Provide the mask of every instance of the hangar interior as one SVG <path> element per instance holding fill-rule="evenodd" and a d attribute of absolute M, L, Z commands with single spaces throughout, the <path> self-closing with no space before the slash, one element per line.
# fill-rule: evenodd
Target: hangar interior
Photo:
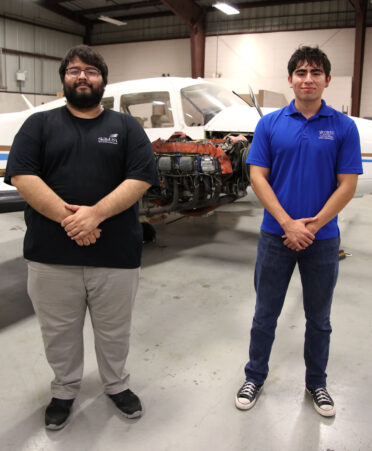
<path fill-rule="evenodd" d="M 249 189 L 249 195 L 204 217 L 171 217 L 156 226 L 157 240 L 144 246 L 140 285 L 135 306 L 128 366 L 131 374 L 131 386 L 143 400 L 144 416 L 138 420 L 124 420 L 103 393 L 96 365 L 92 331 L 87 317 L 85 331 L 85 367 L 83 385 L 73 411 L 72 421 L 60 432 L 45 431 L 43 420 L 44 409 L 50 398 L 49 386 L 52 374 L 45 357 L 38 323 L 27 295 L 27 269 L 22 257 L 22 245 L 25 229 L 22 212 L 0 213 L 1 284 L 0 319 L 0 340 L 2 351 L 0 449 L 7 451 L 58 450 L 109 450 L 168 451 L 241 450 L 287 451 L 372 450 L 369 409 L 372 399 L 370 346 L 372 338 L 372 327 L 370 309 L 371 285 L 372 195 L 354 198 L 339 215 L 342 245 L 348 256 L 340 264 L 340 273 L 333 304 L 331 354 L 328 369 L 329 388 L 337 407 L 336 418 L 328 419 L 318 416 L 304 390 L 303 338 L 304 322 L 300 277 L 297 270 L 292 279 L 278 327 L 270 364 L 270 374 L 257 405 L 249 412 L 238 411 L 234 405 L 234 396 L 244 377 L 243 368 L 248 356 L 249 334 L 255 300 L 253 277 L 257 242 L 263 209 Z M 332 82 L 324 94 L 325 100 L 337 110 L 360 117 L 372 118 L 372 1 L 362 0 L 299 1 L 281 0 L 233 0 L 241 14 L 228 16 L 215 9 L 213 0 L 52 0 L 3 0 L 0 4 L 0 113 L 13 113 L 27 108 L 24 97 L 35 106 L 61 97 L 61 86 L 58 70 L 60 60 L 71 46 L 87 42 L 104 56 L 109 68 L 109 83 L 167 75 L 182 77 L 200 76 L 241 94 L 246 94 L 250 83 L 255 93 L 275 93 L 289 102 L 293 95 L 288 87 L 286 65 L 289 57 L 299 45 L 320 45 L 332 62 Z M 115 19 L 126 24 L 116 25 L 103 21 L 102 16 Z M 200 33 L 204 42 L 202 58 L 200 54 Z"/>

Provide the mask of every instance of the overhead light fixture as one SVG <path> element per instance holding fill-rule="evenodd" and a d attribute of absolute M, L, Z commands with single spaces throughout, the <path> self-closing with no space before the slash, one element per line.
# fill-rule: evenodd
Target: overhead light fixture
<path fill-rule="evenodd" d="M 226 14 L 229 15 L 239 14 L 240 12 L 237 8 L 225 2 L 216 2 L 218 3 L 214 3 L 213 6 Z"/>
<path fill-rule="evenodd" d="M 99 20 L 112 24 L 116 25 L 117 26 L 127 25 L 127 23 L 110 17 L 101 15 L 101 16 L 98 17 Z"/>

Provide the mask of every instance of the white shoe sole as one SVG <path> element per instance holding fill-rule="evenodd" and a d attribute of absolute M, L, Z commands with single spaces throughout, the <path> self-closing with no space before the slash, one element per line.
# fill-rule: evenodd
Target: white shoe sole
<path fill-rule="evenodd" d="M 70 417 L 68 417 L 65 422 L 59 425 L 53 424 L 45 425 L 45 429 L 55 431 L 63 429 L 66 426 L 70 419 Z"/>
<path fill-rule="evenodd" d="M 235 406 L 240 410 L 248 410 L 252 408 L 255 404 L 257 399 L 257 396 L 251 403 L 247 404 L 240 402 L 237 396 L 235 398 Z"/>
<path fill-rule="evenodd" d="M 132 414 L 127 414 L 118 408 L 119 412 L 125 417 L 129 419 L 131 419 L 138 418 L 142 416 L 143 412 L 142 410 L 137 411 Z"/>
<path fill-rule="evenodd" d="M 306 392 L 310 395 L 313 401 L 313 405 L 315 410 L 322 416 L 327 417 L 331 417 L 335 416 L 336 412 L 336 409 L 334 405 L 333 408 L 329 410 L 322 409 L 317 405 L 313 399 L 311 392 L 306 388 Z"/>
<path fill-rule="evenodd" d="M 325 410 L 318 407 L 315 402 L 313 402 L 315 410 L 322 416 L 327 417 L 331 417 L 335 416 L 336 412 L 336 410 L 334 406 L 333 409 L 329 410 Z"/>

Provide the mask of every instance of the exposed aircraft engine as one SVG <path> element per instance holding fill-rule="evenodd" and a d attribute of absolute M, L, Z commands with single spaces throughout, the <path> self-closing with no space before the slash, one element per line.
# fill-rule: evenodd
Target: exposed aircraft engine
<path fill-rule="evenodd" d="M 249 176 L 248 167 L 245 162 L 251 142 L 245 141 L 234 142 L 228 138 L 192 141 L 184 136 L 174 135 L 167 141 L 159 139 L 153 142 L 153 149 L 156 157 L 160 186 L 150 188 L 143 198 L 140 213 L 149 217 L 160 214 L 178 211 L 183 214 L 203 214 L 223 204 L 232 202 L 237 199 L 246 195 L 246 189 L 249 184 Z"/>

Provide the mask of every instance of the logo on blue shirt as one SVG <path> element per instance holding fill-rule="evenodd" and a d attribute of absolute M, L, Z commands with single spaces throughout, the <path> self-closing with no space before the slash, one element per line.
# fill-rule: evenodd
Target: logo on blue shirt
<path fill-rule="evenodd" d="M 109 137 L 99 137 L 98 139 L 98 143 L 113 144 L 118 144 L 118 135 L 117 133 L 115 134 L 110 134 Z"/>
<path fill-rule="evenodd" d="M 333 140 L 335 140 L 335 131 L 331 130 L 319 130 L 319 134 L 318 139 Z"/>

